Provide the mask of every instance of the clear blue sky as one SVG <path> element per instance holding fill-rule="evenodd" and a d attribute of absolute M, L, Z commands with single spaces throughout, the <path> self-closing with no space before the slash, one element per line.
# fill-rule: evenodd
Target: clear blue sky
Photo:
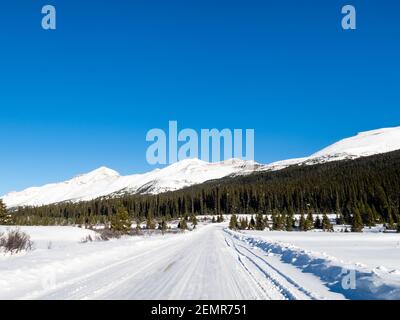
<path fill-rule="evenodd" d="M 84 1 L 80 0 L 4 0 L 0 6 L 0 123 L 1 144 L 0 171 L 0 194 L 34 185 L 63 180 L 103 165 L 110 167 L 124 174 L 142 172 L 152 169 L 146 162 L 145 153 L 148 144 L 145 140 L 146 131 L 156 127 L 167 128 L 168 120 L 177 120 L 181 128 L 254 128 L 256 133 L 256 160 L 264 163 L 287 158 L 307 155 L 339 139 L 361 131 L 400 124 L 400 2 L 391 0 L 338 1 L 200 0 L 143 0 L 139 1 L 111 0 Z M 358 31 L 341 30 L 341 6 L 352 3 L 357 9 Z M 41 30 L 41 7 L 46 4 L 56 5 L 58 18 L 56 31 Z"/>

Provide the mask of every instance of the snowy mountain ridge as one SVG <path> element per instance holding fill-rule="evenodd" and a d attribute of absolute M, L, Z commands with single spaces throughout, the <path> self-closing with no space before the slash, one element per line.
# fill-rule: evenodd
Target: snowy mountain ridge
<path fill-rule="evenodd" d="M 212 180 L 234 175 L 241 175 L 250 173 L 254 171 L 279 170 L 294 165 L 309 165 L 347 159 L 353 159 L 393 151 L 400 149 L 400 127 L 394 127 L 362 132 L 352 137 L 341 140 L 313 154 L 309 157 L 285 160 L 263 165 L 250 161 L 234 159 L 216 163 L 211 163 L 197 159 L 187 159 L 173 164 L 162 169 L 156 169 L 147 173 L 122 176 L 116 171 L 105 167 L 101 167 L 86 174 L 77 176 L 65 182 L 48 184 L 41 187 L 32 187 L 19 192 L 12 192 L 1 197 L 9 208 L 20 206 L 36 206 L 67 201 L 85 201 L 104 196 L 116 195 L 126 193 L 143 193 L 156 194 L 164 192 L 177 190 L 182 188 Z"/>
<path fill-rule="evenodd" d="M 11 192 L 2 197 L 6 205 L 10 208 L 20 206 L 36 206 L 67 201 L 74 201 L 72 202 L 91 200 L 102 196 L 115 195 L 126 193 L 145 193 L 156 194 L 168 191 L 178 190 L 185 187 L 234 174 L 243 174 L 250 171 L 258 165 L 251 161 L 244 161 L 236 159 L 232 159 L 224 162 L 215 163 L 211 163 L 196 159 L 186 159 L 162 169 L 156 169 L 147 173 L 122 176 L 117 172 L 111 169 L 104 167 L 99 168 L 86 174 L 80 175 L 64 182 L 48 184 L 41 187 L 34 187 L 26 189 L 20 192 Z"/>

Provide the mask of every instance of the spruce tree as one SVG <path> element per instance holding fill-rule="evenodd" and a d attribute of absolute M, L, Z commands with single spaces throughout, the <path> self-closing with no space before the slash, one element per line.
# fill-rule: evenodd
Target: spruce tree
<path fill-rule="evenodd" d="M 191 218 L 191 222 L 193 226 L 193 229 L 195 229 L 197 225 L 198 224 L 196 215 L 193 214 Z"/>
<path fill-rule="evenodd" d="M 185 218 L 181 218 L 181 219 L 178 225 L 178 228 L 182 230 L 187 230 L 187 223 Z"/>
<path fill-rule="evenodd" d="M 313 217 L 311 212 L 309 212 L 307 216 L 306 223 L 306 229 L 308 230 L 312 230 L 314 226 L 314 222 Z"/>
<path fill-rule="evenodd" d="M 229 228 L 232 230 L 237 230 L 238 228 L 238 223 L 237 216 L 234 214 L 233 213 L 230 219 L 229 226 Z"/>
<path fill-rule="evenodd" d="M 159 228 L 161 231 L 163 235 L 164 235 L 164 234 L 167 229 L 167 224 L 164 217 L 163 217 L 160 223 L 159 224 Z"/>
<path fill-rule="evenodd" d="M 369 205 L 365 205 L 364 209 L 365 211 L 365 221 L 367 225 L 368 226 L 370 227 L 375 226 L 375 218 L 372 210 L 370 206 Z"/>
<path fill-rule="evenodd" d="M 389 207 L 387 210 L 387 228 L 391 230 L 394 229 L 394 221 L 392 213 L 392 211 Z"/>
<path fill-rule="evenodd" d="M 286 231 L 293 231 L 294 223 L 294 219 L 292 214 L 288 214 L 290 215 L 287 215 L 286 219 L 286 223 L 285 227 Z"/>
<path fill-rule="evenodd" d="M 9 215 L 6 207 L 2 200 L 0 198 L 0 225 L 8 225 L 12 224 L 12 222 L 11 215 Z"/>
<path fill-rule="evenodd" d="M 363 228 L 363 223 L 361 217 L 361 215 L 358 208 L 354 208 L 352 220 L 352 232 L 361 232 Z"/>
<path fill-rule="evenodd" d="M 273 214 L 272 217 L 272 230 L 278 230 L 278 216 L 277 214 Z"/>
<path fill-rule="evenodd" d="M 265 228 L 263 216 L 261 213 L 259 213 L 256 215 L 256 219 L 255 228 L 256 230 L 263 231 Z"/>
<path fill-rule="evenodd" d="M 147 217 L 146 222 L 146 229 L 155 229 L 155 223 L 151 214 L 150 213 Z"/>
<path fill-rule="evenodd" d="M 279 231 L 283 230 L 286 222 L 284 219 L 285 219 L 283 215 L 280 214 L 276 216 L 276 220 L 275 225 L 276 223 L 275 230 L 279 230 Z"/>
<path fill-rule="evenodd" d="M 287 216 L 284 210 L 284 213 L 280 216 L 279 221 L 279 225 L 280 225 L 279 229 L 282 230 L 286 230 L 286 216 Z"/>
<path fill-rule="evenodd" d="M 241 218 L 239 222 L 239 228 L 242 230 L 246 230 L 248 227 L 248 222 L 247 218 Z"/>
<path fill-rule="evenodd" d="M 249 222 L 248 217 L 245 217 L 243 220 L 242 226 L 243 224 L 243 230 L 249 229 Z"/>
<path fill-rule="evenodd" d="M 249 223 L 249 230 L 254 230 L 255 228 L 255 221 L 253 216 L 252 215 Z"/>
<path fill-rule="evenodd" d="M 322 229 L 325 231 L 332 231 L 333 229 L 333 228 L 327 215 L 325 214 L 323 215 L 322 224 Z"/>
<path fill-rule="evenodd" d="M 379 221 L 381 220 L 381 216 L 378 213 L 374 204 L 373 203 L 371 208 L 372 212 L 374 221 L 374 224 Z"/>
<path fill-rule="evenodd" d="M 121 207 L 117 209 L 117 213 L 111 218 L 111 228 L 112 230 L 122 234 L 129 234 L 129 233 L 131 229 L 131 220 L 129 216 L 128 211 L 123 207 Z"/>
<path fill-rule="evenodd" d="M 306 220 L 303 213 L 301 213 L 299 224 L 299 227 L 300 231 L 307 231 L 307 227 Z"/>

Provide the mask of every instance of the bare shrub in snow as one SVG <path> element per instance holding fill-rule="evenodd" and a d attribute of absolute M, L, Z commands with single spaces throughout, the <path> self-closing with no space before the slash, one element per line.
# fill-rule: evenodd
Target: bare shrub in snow
<path fill-rule="evenodd" d="M 123 235 L 121 232 L 106 228 L 104 229 L 98 230 L 96 231 L 96 235 L 94 236 L 90 234 L 81 239 L 80 243 L 86 243 L 96 241 L 107 241 L 114 238 L 119 238 Z"/>
<path fill-rule="evenodd" d="M 80 242 L 83 243 L 93 242 L 94 241 L 91 235 L 90 234 L 88 235 L 83 238 L 82 238 Z"/>
<path fill-rule="evenodd" d="M 33 242 L 30 240 L 30 236 L 27 234 L 23 232 L 18 229 L 12 229 L 14 230 L 10 230 L 5 234 L 0 235 L 0 247 L 1 249 L 2 247 L 5 252 L 16 253 L 26 250 L 27 251 L 32 250 L 33 246 Z"/>
<path fill-rule="evenodd" d="M 122 235 L 122 233 L 118 231 L 111 229 L 106 228 L 102 230 L 100 230 L 98 231 L 99 237 L 99 239 L 103 241 L 107 241 L 113 238 L 115 238 L 119 239 Z"/>

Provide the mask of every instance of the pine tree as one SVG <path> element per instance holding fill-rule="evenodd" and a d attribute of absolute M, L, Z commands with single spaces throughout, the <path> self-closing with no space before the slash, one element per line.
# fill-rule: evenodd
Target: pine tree
<path fill-rule="evenodd" d="M 311 212 L 309 212 L 307 216 L 306 223 L 306 230 L 312 230 L 314 225 L 314 222 L 313 217 Z"/>
<path fill-rule="evenodd" d="M 303 213 L 301 213 L 299 224 L 299 227 L 300 231 L 307 231 L 307 227 L 306 220 Z"/>
<path fill-rule="evenodd" d="M 141 223 L 140 219 L 137 219 L 136 222 L 136 233 L 139 234 L 141 230 Z"/>
<path fill-rule="evenodd" d="M 249 230 L 254 230 L 255 228 L 255 221 L 253 216 L 252 215 L 249 223 Z"/>
<path fill-rule="evenodd" d="M 322 229 L 325 231 L 332 231 L 333 229 L 333 228 L 327 215 L 325 214 L 323 215 L 322 224 Z"/>
<path fill-rule="evenodd" d="M 363 223 L 361 217 L 361 215 L 358 208 L 355 208 L 353 212 L 352 223 L 352 232 L 361 232 L 363 228 Z"/>
<path fill-rule="evenodd" d="M 364 206 L 365 223 L 370 227 L 375 226 L 375 218 L 372 210 L 370 206 L 368 204 Z"/>
<path fill-rule="evenodd" d="M 377 221 L 378 223 L 381 219 L 379 218 L 381 218 L 376 209 L 375 205 L 373 203 L 371 208 L 372 212 L 374 221 L 374 225 Z"/>
<path fill-rule="evenodd" d="M 263 216 L 261 213 L 259 213 L 256 215 L 256 219 L 255 228 L 256 230 L 263 231 L 265 228 Z"/>
<path fill-rule="evenodd" d="M 12 224 L 12 219 L 11 215 L 9 215 L 6 207 L 2 200 L 0 198 L 0 225 L 8 225 Z"/>
<path fill-rule="evenodd" d="M 147 217 L 146 222 L 146 229 L 155 229 L 155 223 L 151 214 L 150 213 Z"/>
<path fill-rule="evenodd" d="M 279 214 L 276 218 L 276 230 L 284 230 L 285 224 L 286 223 L 284 215 Z"/>
<path fill-rule="evenodd" d="M 323 226 L 320 218 L 319 215 L 318 215 L 315 221 L 314 226 L 315 229 L 323 229 Z"/>
<path fill-rule="evenodd" d="M 280 216 L 279 223 L 280 230 L 286 230 L 286 219 L 287 217 L 286 210 L 284 210 L 283 214 Z"/>
<path fill-rule="evenodd" d="M 286 219 L 286 223 L 285 227 L 286 231 L 293 231 L 294 221 L 293 215 L 292 214 L 288 214 L 290 215 L 287 215 Z"/>
<path fill-rule="evenodd" d="M 278 230 L 278 216 L 277 214 L 273 214 L 272 217 L 272 230 Z"/>
<path fill-rule="evenodd" d="M 163 235 L 164 235 L 164 234 L 167 229 L 167 224 L 164 217 L 163 217 L 159 225 L 159 229 L 160 229 Z"/>
<path fill-rule="evenodd" d="M 393 228 L 394 230 L 394 221 L 392 213 L 392 211 L 389 207 L 387 210 L 387 228 L 392 230 Z"/>
<path fill-rule="evenodd" d="M 230 219 L 229 226 L 229 228 L 232 230 L 237 230 L 238 228 L 238 223 L 237 216 L 234 214 L 233 213 Z"/>
<path fill-rule="evenodd" d="M 239 225 L 239 229 L 244 230 L 246 230 L 248 227 L 248 222 L 247 218 L 240 218 Z"/>
<path fill-rule="evenodd" d="M 198 224 L 196 215 L 193 214 L 191 218 L 191 222 L 193 226 L 193 229 L 195 229 L 197 225 Z"/>
<path fill-rule="evenodd" d="M 178 225 L 178 228 L 182 230 L 187 230 L 187 223 L 185 218 L 181 218 L 181 219 Z"/>
<path fill-rule="evenodd" d="M 117 213 L 111 218 L 111 228 L 112 230 L 122 234 L 129 234 L 129 233 L 131 229 L 131 220 L 129 216 L 128 212 L 125 208 L 121 207 L 117 209 Z"/>

